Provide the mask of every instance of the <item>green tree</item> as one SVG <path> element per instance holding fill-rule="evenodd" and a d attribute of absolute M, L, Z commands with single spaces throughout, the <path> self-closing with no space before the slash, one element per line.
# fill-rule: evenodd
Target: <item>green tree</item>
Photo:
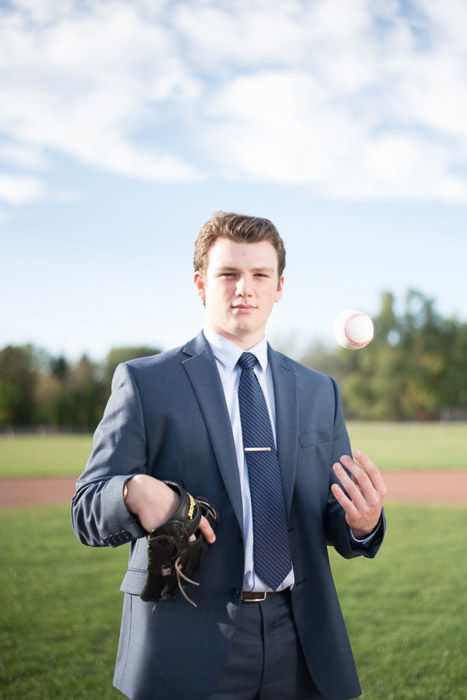
<path fill-rule="evenodd" d="M 51 376 L 56 378 L 61 381 L 65 380 L 68 374 L 69 370 L 69 363 L 63 355 L 58 356 L 50 358 L 49 365 L 49 372 Z"/>
<path fill-rule="evenodd" d="M 62 427 L 79 427 L 85 429 L 94 429 L 102 414 L 104 403 L 104 384 L 99 375 L 99 365 L 91 361 L 85 354 L 79 361 L 69 367 L 63 386 L 63 390 L 59 394 L 55 409 L 57 423 Z"/>
<path fill-rule="evenodd" d="M 18 346 L 9 345 L 0 351 L 0 425 L 28 425 L 33 422 L 35 411 L 35 388 L 39 377 L 35 366 L 33 349 L 32 345 Z"/>

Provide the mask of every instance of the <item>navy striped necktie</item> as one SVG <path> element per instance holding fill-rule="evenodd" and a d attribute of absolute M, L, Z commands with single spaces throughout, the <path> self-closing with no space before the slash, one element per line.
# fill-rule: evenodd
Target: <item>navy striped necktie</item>
<path fill-rule="evenodd" d="M 280 470 L 269 416 L 263 392 L 254 371 L 257 359 L 253 353 L 243 352 L 237 363 L 242 368 L 238 391 L 243 441 L 248 470 L 253 516 L 254 554 L 254 563 L 255 571 L 268 586 L 275 591 L 292 569 L 286 510 Z"/>

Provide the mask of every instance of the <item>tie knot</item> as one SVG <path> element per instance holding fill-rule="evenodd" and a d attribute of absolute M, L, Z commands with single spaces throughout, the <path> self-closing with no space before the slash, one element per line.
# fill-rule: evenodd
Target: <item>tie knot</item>
<path fill-rule="evenodd" d="M 243 369 L 253 369 L 257 361 L 256 357 L 253 353 L 243 352 L 238 361 L 238 365 Z"/>

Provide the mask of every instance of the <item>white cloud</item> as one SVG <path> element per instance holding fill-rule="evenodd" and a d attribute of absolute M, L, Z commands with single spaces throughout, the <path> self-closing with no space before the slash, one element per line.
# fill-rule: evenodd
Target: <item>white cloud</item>
<path fill-rule="evenodd" d="M 430 31 L 436 38 L 436 42 L 443 45 L 450 52 L 456 52 L 466 57 L 467 51 L 465 39 L 467 30 L 467 6 L 464 0 L 446 0 L 442 3 L 435 3 L 430 0 L 413 0 L 414 7 L 424 14 Z"/>
<path fill-rule="evenodd" d="M 455 202 L 467 201 L 467 183 L 449 173 L 449 165 L 446 161 L 446 154 L 443 148 L 421 141 L 415 136 L 409 137 L 394 135 L 387 135 L 374 140 L 363 148 L 349 177 L 344 181 L 336 170 L 337 186 L 344 196 L 350 199 L 417 199 L 421 200 L 440 199 Z M 332 188 L 326 194 L 332 195 Z"/>
<path fill-rule="evenodd" d="M 36 178 L 32 177 L 18 176 L 0 173 L 0 199 L 10 204 L 15 205 L 28 204 L 41 200 L 45 194 L 43 184 Z"/>
<path fill-rule="evenodd" d="M 241 177 L 259 181 L 285 182 L 309 185 L 316 194 L 328 197 L 358 199 L 437 199 L 451 201 L 467 201 L 467 181 L 458 168 L 467 158 L 467 124 L 465 119 L 467 95 L 467 59 L 458 52 L 456 41 L 451 52 L 446 42 L 455 19 L 445 12 L 441 31 L 431 19 L 428 4 L 422 8 L 424 15 L 408 17 L 402 15 L 398 3 L 340 2 L 336 0 L 325 0 L 303 15 L 301 40 L 308 38 L 308 55 L 301 71 L 296 71 L 293 58 L 286 67 L 290 46 L 279 52 L 277 61 L 285 66 L 268 70 L 251 70 L 246 74 L 225 79 L 209 100 L 203 141 L 217 167 Z M 283 48 L 279 31 L 270 44 Z"/>
<path fill-rule="evenodd" d="M 329 92 L 311 76 L 304 73 L 280 71 L 269 71 L 234 80 L 212 100 L 208 115 L 220 126 L 207 126 L 204 136 L 206 147 L 211 144 L 213 156 L 234 165 L 238 174 L 260 180 L 294 183 L 315 183 L 323 180 L 335 161 L 343 159 L 356 140 L 362 138 L 364 131 L 362 124 L 345 120 L 337 106 L 330 109 L 327 103 Z"/>
<path fill-rule="evenodd" d="M 0 10 L 0 89 L 3 95 L 0 130 L 8 138 L 0 156 L 28 171 L 51 166 L 53 152 L 62 153 L 90 167 L 153 181 L 189 182 L 205 176 L 309 185 L 315 194 L 338 198 L 403 198 L 466 201 L 465 163 L 467 158 L 467 7 L 462 0 L 434 3 L 429 0 L 289 0 L 187 0 L 176 3 L 135 0 L 130 4 L 119 0 L 56 3 L 52 0 L 16 0 L 13 10 Z"/>
<path fill-rule="evenodd" d="M 162 138 L 158 139 L 158 128 L 165 125 L 158 115 L 158 106 L 168 104 L 174 113 L 197 92 L 197 81 L 189 76 L 175 52 L 172 38 L 162 26 L 146 25 L 143 18 L 131 8 L 119 3 L 97 4 L 94 14 L 74 14 L 70 17 L 60 15 L 59 21 L 46 23 L 47 10 L 54 11 L 53 5 L 38 9 L 37 3 L 22 3 L 37 10 L 44 25 L 36 26 L 35 31 L 29 31 L 23 15 L 6 16 L 0 38 L 3 56 L 0 83 L 3 94 L 7 95 L 0 118 L 0 129 L 26 148 L 44 146 L 72 156 L 85 164 L 125 175 L 159 181 L 184 181 L 199 178 L 197 169 L 182 156 L 167 149 Z M 150 143 L 142 147 L 132 137 L 133 133 L 147 127 L 153 131 Z"/>

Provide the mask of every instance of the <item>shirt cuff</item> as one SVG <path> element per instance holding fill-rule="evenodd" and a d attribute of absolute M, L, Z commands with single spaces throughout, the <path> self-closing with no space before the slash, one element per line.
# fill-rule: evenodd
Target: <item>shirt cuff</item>
<path fill-rule="evenodd" d="M 370 542 L 372 542 L 371 541 L 375 535 L 380 525 L 380 520 L 377 525 L 371 533 L 363 539 L 358 539 L 354 536 L 351 527 L 350 530 L 350 534 L 353 541 L 360 544 L 366 544 Z"/>

